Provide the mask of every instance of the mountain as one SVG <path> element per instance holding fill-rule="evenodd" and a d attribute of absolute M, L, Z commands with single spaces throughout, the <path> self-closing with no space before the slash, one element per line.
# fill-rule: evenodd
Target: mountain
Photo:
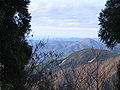
<path fill-rule="evenodd" d="M 63 59 L 59 59 L 54 62 L 53 62 L 49 65 L 46 67 L 49 68 L 55 69 L 55 72 L 57 72 L 61 69 L 60 68 L 66 69 L 67 68 L 73 67 L 77 68 L 75 67 L 80 67 L 81 65 L 90 64 L 90 63 L 100 61 L 98 62 L 106 61 L 108 59 L 120 56 L 120 54 L 116 53 L 113 53 L 107 50 L 98 49 L 88 48 L 90 49 L 85 49 L 77 51 L 71 54 Z"/>
<path fill-rule="evenodd" d="M 115 53 L 120 53 L 120 44 L 119 44 L 112 49 L 110 50 Z"/>
<path fill-rule="evenodd" d="M 116 62 L 120 60 L 120 54 L 116 53 L 113 53 L 107 50 L 98 49 L 88 48 L 89 49 L 85 49 L 77 51 L 71 54 L 62 60 L 56 60 L 56 62 L 53 61 L 50 65 L 50 62 L 42 64 L 43 65 L 45 65 L 45 68 L 48 70 L 52 70 L 53 77 L 55 77 L 55 82 L 54 80 L 55 86 L 56 88 L 60 87 L 64 87 L 64 88 L 68 85 L 74 85 L 69 87 L 78 88 L 75 90 L 96 90 L 96 83 L 100 84 L 99 85 L 99 88 L 101 88 L 103 87 L 108 89 L 100 89 L 103 90 L 110 90 L 111 88 L 110 84 L 108 80 L 109 79 L 114 79 L 111 77 L 114 77 L 116 73 L 117 69 L 117 67 L 116 69 L 117 64 Z M 87 44 L 91 43 L 92 40 L 88 42 L 86 38 L 85 44 Z M 71 90 L 69 89 L 63 89 L 65 90 Z M 116 78 L 116 76 L 114 80 L 115 82 Z M 98 82 L 96 81 L 97 79 L 98 81 Z M 61 90 L 63 90 L 62 89 L 58 89 Z M 97 73 L 98 72 L 100 73 Z"/>
<path fill-rule="evenodd" d="M 78 43 L 76 44 L 78 44 L 80 49 L 90 48 L 94 48 L 103 49 L 103 44 L 94 40 L 95 39 L 86 38 L 82 40 Z"/>
<path fill-rule="evenodd" d="M 78 67 L 71 67 L 63 69 L 62 68 L 59 72 L 55 73 L 57 74 L 57 78 L 55 82 L 55 87 L 68 88 L 70 87 L 75 89 L 76 90 L 97 90 L 98 87 L 101 90 L 111 90 L 115 87 L 117 80 L 116 74 L 117 70 L 117 65 L 120 60 L 120 56 L 117 57 L 111 58 L 110 58 L 106 60 L 103 61 L 93 62 L 81 65 Z M 69 85 L 69 87 L 65 87 L 68 85 Z M 64 89 L 67 90 L 69 89 Z"/>
<path fill-rule="evenodd" d="M 49 39 L 50 43 L 52 41 L 79 41 L 84 39 L 85 38 L 80 38 L 72 37 L 70 38 L 51 38 Z"/>
<path fill-rule="evenodd" d="M 46 43 L 45 44 L 43 48 L 40 49 L 44 52 L 53 51 L 55 51 L 53 52 L 60 54 L 58 53 L 63 53 L 63 57 L 65 57 L 76 51 L 89 48 L 102 49 L 108 50 L 114 53 L 120 53 L 120 45 L 118 45 L 114 48 L 112 50 L 107 48 L 104 43 L 103 45 L 98 38 L 92 38 L 94 39 L 88 38 L 54 38 L 52 39 L 46 40 L 41 40 Z M 40 42 L 39 41 L 39 40 L 33 40 L 32 43 Z"/>
<path fill-rule="evenodd" d="M 113 53 L 107 50 L 95 49 L 91 48 L 93 49 L 85 49 L 77 51 L 71 54 L 62 61 L 59 65 L 60 69 L 54 74 L 57 75 L 57 78 L 55 82 L 55 87 L 58 88 L 67 88 L 67 89 L 64 90 L 70 90 L 68 89 L 70 87 L 72 88 L 74 88 L 76 90 L 97 90 L 97 86 L 100 90 L 111 90 L 115 86 L 117 79 L 116 75 L 118 62 L 120 61 L 120 54 L 116 53 Z M 69 87 L 67 87 L 66 86 L 68 85 Z"/>
<path fill-rule="evenodd" d="M 106 60 L 110 58 L 114 58 L 115 57 L 120 56 L 120 54 L 116 53 L 113 53 L 107 50 L 95 49 L 91 48 L 93 49 L 85 49 L 77 51 L 71 54 L 63 60 L 61 64 L 60 63 L 61 67 L 66 68 L 73 66 L 72 65 L 76 67 L 80 66 L 82 64 L 86 64 L 97 61 L 98 59 L 98 61 L 102 61 Z"/>
<path fill-rule="evenodd" d="M 55 39 L 49 40 L 48 43 L 47 42 L 43 49 L 43 51 L 55 51 L 57 53 L 64 53 L 64 56 L 67 56 L 72 53 L 76 51 L 88 48 L 91 48 L 104 49 L 105 45 L 104 45 L 101 43 L 96 41 L 96 40 L 88 38 L 82 39 L 77 39 L 79 38 L 75 39 L 75 38 L 71 40 L 69 39 L 65 40 L 67 39 L 63 40 L 57 39 L 58 40 Z"/>

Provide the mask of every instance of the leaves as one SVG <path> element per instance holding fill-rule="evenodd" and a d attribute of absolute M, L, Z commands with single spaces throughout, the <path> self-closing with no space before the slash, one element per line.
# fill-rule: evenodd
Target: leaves
<path fill-rule="evenodd" d="M 100 24 L 99 22 L 100 28 L 98 36 L 102 39 L 100 40 L 108 46 L 106 47 L 112 48 L 118 44 L 119 42 L 120 44 L 120 34 L 119 30 L 120 26 L 120 1 L 118 0 L 108 0 L 105 6 L 106 6 L 106 8 L 100 12 L 99 18 Z"/>

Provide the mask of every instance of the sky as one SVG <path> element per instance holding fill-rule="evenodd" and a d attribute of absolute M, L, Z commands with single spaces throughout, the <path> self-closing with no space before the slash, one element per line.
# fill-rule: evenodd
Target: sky
<path fill-rule="evenodd" d="M 82 38 L 96 38 L 98 35 L 99 28 L 98 23 L 99 23 L 98 20 L 99 12 L 103 9 L 106 2 L 106 0 L 31 0 L 31 3 L 29 7 L 29 12 L 30 12 L 32 17 L 31 24 L 31 28 L 32 30 L 31 35 L 33 35 L 32 39 L 33 38 L 37 39 L 42 38 L 57 38 L 55 37 L 62 38 L 69 38 L 73 37 Z"/>

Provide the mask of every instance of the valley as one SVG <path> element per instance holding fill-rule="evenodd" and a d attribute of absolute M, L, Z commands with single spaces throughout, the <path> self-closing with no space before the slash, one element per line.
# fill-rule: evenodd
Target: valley
<path fill-rule="evenodd" d="M 47 57 L 46 61 L 42 63 L 44 64 L 38 63 L 36 66 L 43 69 L 51 71 L 52 78 L 53 76 L 55 80 L 55 82 L 54 80 L 55 85 L 54 87 L 58 90 L 58 89 L 62 90 L 97 90 L 98 87 L 101 90 L 109 90 L 112 88 L 114 88 L 116 80 L 117 80 L 116 76 L 117 70 L 117 65 L 120 59 L 120 53 L 118 48 L 120 47 L 119 45 L 114 48 L 111 50 L 109 49 L 97 39 L 92 39 L 88 38 L 82 39 L 75 39 L 71 38 L 73 39 L 58 39 L 48 40 L 48 42 L 39 50 L 42 52 L 47 52 L 48 56 L 45 57 Z M 62 53 L 63 53 L 63 57 L 58 55 Z M 59 89 L 62 88 L 63 88 L 64 86 L 64 89 Z M 71 88 L 73 89 L 68 89 Z"/>

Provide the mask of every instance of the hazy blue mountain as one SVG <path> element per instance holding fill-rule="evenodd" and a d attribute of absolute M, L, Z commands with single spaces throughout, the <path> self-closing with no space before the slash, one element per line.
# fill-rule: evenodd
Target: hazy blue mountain
<path fill-rule="evenodd" d="M 65 57 L 66 56 L 67 56 L 72 53 L 76 51 L 89 48 L 102 49 L 108 50 L 112 52 L 119 53 L 120 53 L 120 45 L 116 46 L 113 50 L 111 50 L 107 48 L 106 48 L 105 44 L 101 43 L 99 39 L 97 38 L 92 38 L 94 39 L 88 38 L 53 38 L 46 40 L 41 40 L 46 43 L 45 46 L 40 50 L 47 51 L 54 51 L 56 53 L 63 53 Z M 32 43 L 34 44 L 35 42 L 39 42 L 39 40 L 33 40 Z"/>
<path fill-rule="evenodd" d="M 101 43 L 96 41 L 93 39 L 88 38 L 82 39 L 77 39 L 79 38 L 75 39 L 74 37 L 74 40 L 66 39 L 68 40 L 64 39 L 66 40 L 62 40 L 58 39 L 60 40 L 53 39 L 48 41 L 48 42 L 45 46 L 43 50 L 46 51 L 54 51 L 58 53 L 62 53 L 63 52 L 65 56 L 66 56 L 76 51 L 88 48 L 93 48 L 104 49 L 105 46 Z"/>
<path fill-rule="evenodd" d="M 120 44 L 119 44 L 112 49 L 110 50 L 115 53 L 120 53 Z"/>
<path fill-rule="evenodd" d="M 85 39 L 83 38 L 78 38 L 72 37 L 70 38 L 50 38 L 49 41 L 79 41 Z"/>

